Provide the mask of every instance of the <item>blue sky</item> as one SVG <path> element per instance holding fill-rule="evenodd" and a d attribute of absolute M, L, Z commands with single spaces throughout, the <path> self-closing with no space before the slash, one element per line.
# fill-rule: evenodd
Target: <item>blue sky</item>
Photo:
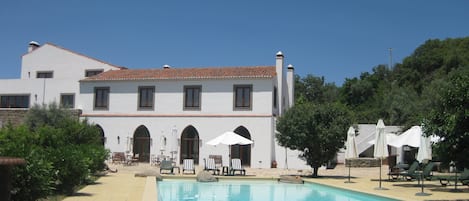
<path fill-rule="evenodd" d="M 446 1 L 426 0 L 393 0 L 319 1 L 301 0 L 293 1 L 261 0 L 253 1 L 247 0 L 227 1 L 219 0 L 129 1 L 117 0 L 107 1 L 85 0 L 58 0 L 2 1 L 0 7 L 0 79 L 20 77 L 21 56 L 26 52 L 28 43 L 33 40 L 42 44 L 48 42 L 113 64 L 130 68 L 158 68 L 165 64 L 175 67 L 247 66 L 262 65 L 273 65 L 276 51 L 283 51 L 287 64 L 294 64 L 297 75 L 304 76 L 308 74 L 325 77 L 327 82 L 334 82 L 340 86 L 346 78 L 358 77 L 361 72 L 370 71 L 376 65 L 389 63 L 389 48 L 393 48 L 393 62 L 400 62 L 428 39 L 442 39 L 469 36 L 469 1 L 459 0 Z"/>

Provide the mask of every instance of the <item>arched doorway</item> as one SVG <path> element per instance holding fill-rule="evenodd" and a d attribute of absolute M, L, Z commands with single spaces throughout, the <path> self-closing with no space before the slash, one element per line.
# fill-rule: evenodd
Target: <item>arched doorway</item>
<path fill-rule="evenodd" d="M 249 144 L 247 145 L 232 145 L 231 148 L 231 158 L 240 158 L 243 166 L 250 166 L 251 164 L 251 145 Z M 234 132 L 248 139 L 251 139 L 251 136 L 248 130 L 243 126 L 240 126 L 234 130 Z"/>
<path fill-rule="evenodd" d="M 194 159 L 194 163 L 198 165 L 199 159 L 199 136 L 197 130 L 192 126 L 187 126 L 183 131 L 181 135 L 180 159 L 180 163 L 183 163 L 183 159 Z"/>
<path fill-rule="evenodd" d="M 148 130 L 145 126 L 141 125 L 135 131 L 133 137 L 133 154 L 134 158 L 138 153 L 138 158 L 139 162 L 149 162 L 150 156 L 150 134 Z"/>
<path fill-rule="evenodd" d="M 106 137 L 105 136 L 104 131 L 100 125 L 96 125 L 96 126 L 98 129 L 100 133 L 100 141 L 103 146 L 105 146 L 106 141 Z"/>

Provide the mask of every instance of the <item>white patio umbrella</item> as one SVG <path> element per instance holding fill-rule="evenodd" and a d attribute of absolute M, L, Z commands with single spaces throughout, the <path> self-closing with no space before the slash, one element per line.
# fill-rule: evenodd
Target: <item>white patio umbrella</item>
<path fill-rule="evenodd" d="M 132 154 L 133 152 L 133 138 L 129 137 L 127 137 L 126 150 L 127 154 Z"/>
<path fill-rule="evenodd" d="M 379 190 L 387 190 L 386 188 L 382 188 L 381 183 L 381 173 L 382 159 L 388 157 L 388 152 L 386 136 L 384 131 L 385 127 L 384 123 L 382 119 L 379 119 L 379 120 L 376 127 L 376 132 L 374 150 L 374 157 L 380 159 L 380 168 L 379 183 L 379 187 L 374 189 Z"/>
<path fill-rule="evenodd" d="M 431 141 L 430 137 L 423 135 L 423 132 L 420 136 L 420 143 L 418 151 L 417 158 L 416 159 L 421 163 L 428 163 L 428 161 L 432 159 L 432 154 Z M 430 194 L 424 192 L 424 179 L 422 173 L 421 175 L 421 181 L 422 179 L 421 188 L 421 192 L 420 192 L 415 195 L 422 196 L 426 196 Z"/>
<path fill-rule="evenodd" d="M 349 127 L 347 134 L 346 148 L 345 155 L 345 159 L 357 158 L 358 156 L 357 146 L 355 140 L 355 130 L 353 127 Z M 348 164 L 349 168 L 348 177 L 348 181 L 344 182 L 347 183 L 352 183 L 350 180 L 350 174 L 351 164 Z"/>
<path fill-rule="evenodd" d="M 432 153 L 431 142 L 430 137 L 426 137 L 425 135 L 421 135 L 420 138 L 420 145 L 418 150 L 417 159 L 420 163 L 426 163 L 430 160 L 432 159 Z"/>
<path fill-rule="evenodd" d="M 237 134 L 233 132 L 229 131 L 228 131 L 213 139 L 207 142 L 206 144 L 215 146 L 216 145 L 220 144 L 229 145 L 230 152 L 229 155 L 230 158 L 229 161 L 231 164 L 231 145 L 237 145 L 235 144 L 244 145 L 251 144 L 254 142 Z"/>
<path fill-rule="evenodd" d="M 160 141 L 160 150 L 162 156 L 165 150 L 166 150 L 167 140 L 166 136 L 162 135 L 164 136 L 161 136 Z"/>
<path fill-rule="evenodd" d="M 170 139 L 171 145 L 171 158 L 174 160 L 172 161 L 177 161 L 176 158 L 177 158 L 178 148 L 178 141 L 177 130 L 175 125 L 171 131 L 171 141 Z"/>

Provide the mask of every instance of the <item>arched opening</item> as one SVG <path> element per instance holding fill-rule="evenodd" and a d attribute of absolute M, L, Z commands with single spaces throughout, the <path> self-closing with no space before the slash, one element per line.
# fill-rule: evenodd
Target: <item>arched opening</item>
<path fill-rule="evenodd" d="M 102 145 L 105 146 L 106 142 L 106 138 L 104 132 L 104 131 L 100 125 L 96 125 L 96 126 L 98 129 L 100 133 L 100 140 Z"/>
<path fill-rule="evenodd" d="M 249 144 L 247 145 L 232 145 L 231 148 L 231 158 L 240 158 L 243 166 L 250 166 L 251 164 L 251 145 Z M 233 131 L 238 134 L 240 134 L 239 135 L 248 139 L 251 139 L 251 136 L 248 130 L 243 126 L 240 126 Z"/>
<path fill-rule="evenodd" d="M 194 163 L 198 165 L 199 159 L 199 136 L 197 130 L 192 126 L 187 126 L 183 131 L 181 135 L 180 158 L 180 163 L 183 163 L 183 159 L 194 159 Z"/>
<path fill-rule="evenodd" d="M 150 156 L 150 134 L 148 130 L 145 126 L 141 125 L 135 131 L 133 137 L 133 146 L 132 150 L 133 154 L 134 157 L 138 156 L 138 161 L 141 162 L 149 162 Z"/>

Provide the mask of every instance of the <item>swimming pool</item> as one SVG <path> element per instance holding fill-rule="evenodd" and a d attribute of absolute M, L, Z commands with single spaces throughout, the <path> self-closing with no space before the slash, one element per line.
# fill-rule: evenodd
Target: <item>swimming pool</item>
<path fill-rule="evenodd" d="M 204 183 L 191 180 L 180 180 L 176 179 L 172 180 L 158 181 L 158 201 L 188 201 L 192 200 L 209 201 L 274 201 L 304 201 L 308 200 L 329 201 L 377 201 L 375 200 L 389 201 L 394 200 L 386 198 L 342 189 L 334 188 L 323 185 L 311 183 L 299 184 L 293 184 L 279 183 L 275 181 L 241 180 L 221 180 L 218 182 L 210 182 Z"/>

